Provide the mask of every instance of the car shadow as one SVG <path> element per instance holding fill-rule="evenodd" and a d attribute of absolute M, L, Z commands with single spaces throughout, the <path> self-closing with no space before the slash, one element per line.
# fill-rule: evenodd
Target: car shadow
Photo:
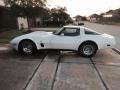
<path fill-rule="evenodd" d="M 43 59 L 47 52 L 48 51 L 37 51 L 35 54 L 31 55 L 25 55 L 21 54 L 16 51 L 12 50 L 8 50 L 6 51 L 0 52 L 0 60 L 4 60 L 13 59 L 26 60 L 36 60 L 34 59 L 38 60 L 36 59 L 40 60 L 38 59 Z"/>

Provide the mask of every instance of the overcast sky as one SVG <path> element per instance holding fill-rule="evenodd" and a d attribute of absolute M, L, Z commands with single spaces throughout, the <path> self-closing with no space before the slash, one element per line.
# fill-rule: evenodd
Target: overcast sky
<path fill-rule="evenodd" d="M 80 15 L 78 14 L 88 16 L 94 13 L 98 13 L 99 14 L 103 12 L 105 12 L 111 9 L 115 9 L 120 8 L 120 0 L 49 0 L 49 5 L 50 3 L 51 7 L 59 6 L 63 6 L 67 7 L 68 12 L 71 16 Z"/>
<path fill-rule="evenodd" d="M 64 8 L 64 5 L 67 9 L 67 12 L 72 16 L 79 15 L 83 15 L 88 16 L 94 13 L 101 14 L 99 13 L 105 12 L 111 9 L 114 9 L 112 10 L 119 8 L 120 8 L 120 0 L 48 0 L 48 5 L 51 7 L 63 6 Z M 0 0 L 0 4 L 2 4 L 2 0 Z"/>

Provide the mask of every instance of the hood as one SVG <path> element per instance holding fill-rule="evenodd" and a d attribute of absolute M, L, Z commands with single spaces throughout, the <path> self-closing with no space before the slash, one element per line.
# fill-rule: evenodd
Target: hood
<path fill-rule="evenodd" d="M 51 32 L 40 31 L 36 31 L 28 34 L 29 35 L 40 35 L 38 36 L 45 35 L 43 36 L 47 35 L 51 35 L 53 33 Z"/>
<path fill-rule="evenodd" d="M 113 36 L 105 33 L 101 35 L 104 37 L 111 38 L 115 38 Z"/>
<path fill-rule="evenodd" d="M 9 42 L 19 42 L 20 40 L 28 38 L 28 39 L 31 38 L 37 38 L 42 37 L 40 38 L 44 37 L 42 38 L 47 37 L 48 37 L 52 35 L 52 32 L 47 32 L 41 31 L 37 31 L 35 32 L 31 32 L 33 33 L 26 34 L 16 37 Z"/>
<path fill-rule="evenodd" d="M 39 31 L 37 31 L 27 34 L 22 35 L 15 38 L 16 39 L 21 38 L 34 37 L 46 37 L 52 35 L 52 32 Z"/>

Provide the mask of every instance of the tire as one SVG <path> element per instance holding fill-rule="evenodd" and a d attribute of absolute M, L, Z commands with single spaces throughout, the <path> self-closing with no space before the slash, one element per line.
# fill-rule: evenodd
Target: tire
<path fill-rule="evenodd" d="M 18 49 L 19 53 L 27 55 L 29 55 L 33 54 L 37 51 L 36 46 L 31 40 L 24 40 L 20 42 L 19 47 Z"/>
<path fill-rule="evenodd" d="M 91 42 L 87 42 L 83 43 L 80 47 L 78 51 L 81 55 L 87 57 L 91 57 L 95 55 L 97 51 L 97 45 L 95 43 Z"/>

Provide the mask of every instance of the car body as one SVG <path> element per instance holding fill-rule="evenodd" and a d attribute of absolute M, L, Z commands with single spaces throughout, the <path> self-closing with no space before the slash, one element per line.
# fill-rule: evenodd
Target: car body
<path fill-rule="evenodd" d="M 106 34 L 101 34 L 93 30 L 89 29 L 85 27 L 79 26 L 68 25 L 61 28 L 61 29 L 54 32 L 52 32 L 38 31 L 27 34 L 20 36 L 17 37 L 12 40 L 11 39 L 10 45 L 11 43 L 11 47 L 20 52 L 26 54 L 31 54 L 35 52 L 36 50 L 47 49 L 51 49 L 68 50 L 74 50 L 79 52 L 84 56 L 93 56 L 99 48 L 100 49 L 108 48 L 112 48 L 114 47 L 116 42 L 114 37 L 110 35 Z M 92 49 L 92 53 L 91 51 Z"/>

